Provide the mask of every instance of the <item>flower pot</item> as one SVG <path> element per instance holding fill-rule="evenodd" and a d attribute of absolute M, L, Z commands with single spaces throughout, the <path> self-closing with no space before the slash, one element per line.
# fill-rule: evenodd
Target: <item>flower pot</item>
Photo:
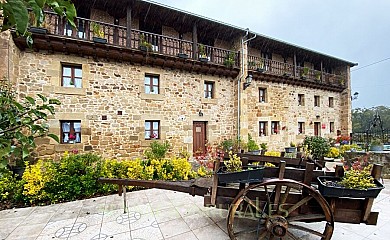
<path fill-rule="evenodd" d="M 383 145 L 371 145 L 370 147 L 370 151 L 383 151 Z"/>
<path fill-rule="evenodd" d="M 107 39 L 102 38 L 98 37 L 93 37 L 93 41 L 96 43 L 106 44 L 107 43 Z"/>
<path fill-rule="evenodd" d="M 260 154 L 260 150 L 255 150 L 254 151 L 250 151 L 246 152 L 249 154 L 258 155 Z"/>
<path fill-rule="evenodd" d="M 296 151 L 296 147 L 286 147 L 285 150 L 286 153 L 295 153 Z"/>
<path fill-rule="evenodd" d="M 36 27 L 30 27 L 30 32 L 33 33 L 43 34 L 47 34 L 48 30 L 46 28 Z"/>
<path fill-rule="evenodd" d="M 265 71 L 265 69 L 263 68 L 256 68 L 256 72 L 257 71 L 261 73 Z"/>
<path fill-rule="evenodd" d="M 198 59 L 200 60 L 199 61 L 207 63 L 208 62 L 208 58 L 202 57 Z"/>
<path fill-rule="evenodd" d="M 177 56 L 180 58 L 187 59 L 188 57 L 188 55 L 184 53 L 179 53 Z"/>
<path fill-rule="evenodd" d="M 240 183 L 246 183 L 261 182 L 263 178 L 264 168 L 260 167 L 256 169 L 243 169 L 242 171 L 238 172 L 226 172 L 226 169 L 227 168 L 223 167 L 219 169 L 217 173 L 218 177 L 220 183 L 233 183 L 231 182 Z"/>
<path fill-rule="evenodd" d="M 316 179 L 318 179 L 319 185 L 318 184 L 319 191 L 323 196 L 328 197 L 339 197 L 362 198 L 376 198 L 380 192 L 384 187 L 378 180 L 374 179 L 374 181 L 377 187 L 373 188 L 370 188 L 366 190 L 361 190 L 355 189 L 345 188 L 341 186 L 331 186 L 326 182 L 336 183 L 342 180 L 338 177 L 326 176 L 320 176 Z"/>

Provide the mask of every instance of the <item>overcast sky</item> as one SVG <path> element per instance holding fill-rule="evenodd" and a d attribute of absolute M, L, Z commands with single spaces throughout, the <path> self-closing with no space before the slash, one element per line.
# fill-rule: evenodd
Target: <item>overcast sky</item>
<path fill-rule="evenodd" d="M 381 105 L 390 107 L 390 82 L 386 70 L 390 70 L 390 0 L 327 0 L 323 1 L 317 0 L 191 0 L 154 0 L 160 3 L 244 28 L 248 28 L 255 32 L 343 59 L 352 62 L 358 62 L 358 66 L 352 68 L 352 93 L 359 92 L 358 99 L 353 101 L 353 108 L 368 108 Z M 363 67 L 388 58 L 389 59 L 371 66 Z"/>

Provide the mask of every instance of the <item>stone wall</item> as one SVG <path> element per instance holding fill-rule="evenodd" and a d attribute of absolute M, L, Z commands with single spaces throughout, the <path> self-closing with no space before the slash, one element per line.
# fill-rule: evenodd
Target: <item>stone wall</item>
<path fill-rule="evenodd" d="M 335 137 L 337 130 L 342 128 L 340 118 L 342 109 L 340 100 L 341 93 L 303 87 L 299 87 L 280 83 L 272 83 L 261 81 L 261 79 L 255 79 L 250 86 L 244 92 L 247 96 L 248 131 L 257 142 L 267 142 L 271 150 L 281 151 L 288 146 L 290 142 L 298 143 L 303 141 L 305 135 L 314 135 L 314 122 L 320 122 L 322 127 L 320 135 L 324 137 Z M 280 125 L 280 133 L 274 135 L 270 135 L 270 127 L 271 121 L 279 121 Z M 259 137 L 259 121 L 264 121 L 268 123 L 267 136 Z M 266 101 L 263 103 L 259 102 L 259 88 L 266 88 Z M 305 128 L 305 133 L 298 135 L 298 122 L 304 122 Z M 304 106 L 298 106 L 298 94 L 304 94 Z M 320 107 L 314 107 L 314 95 L 320 96 Z M 335 126 L 335 132 L 330 134 L 329 122 L 334 122 Z M 329 107 L 329 97 L 333 97 L 334 101 L 334 107 Z"/>
<path fill-rule="evenodd" d="M 160 120 L 162 140 L 169 140 L 174 147 L 174 151 L 178 152 L 183 147 L 192 153 L 192 139 L 193 121 L 207 121 L 207 137 L 210 143 L 217 143 L 226 138 L 231 138 L 235 132 L 234 102 L 235 98 L 233 94 L 234 80 L 223 77 L 210 76 L 169 69 L 164 69 L 121 63 L 101 61 L 97 62 L 90 58 L 84 58 L 62 54 L 50 54 L 43 52 L 26 51 L 22 53 L 20 65 L 19 90 L 21 94 L 33 95 L 37 93 L 42 93 L 51 98 L 58 98 L 63 104 L 57 109 L 55 118 L 49 121 L 51 132 L 60 135 L 60 120 L 81 120 L 82 128 L 82 144 L 60 144 L 48 139 L 40 139 L 38 150 L 40 157 L 58 157 L 62 152 L 76 149 L 80 151 L 90 150 L 102 153 L 104 157 L 127 158 L 138 156 L 151 142 L 144 139 L 144 120 Z M 61 87 L 61 63 L 77 64 L 82 66 L 83 76 L 82 89 Z M 160 95 L 144 94 L 144 79 L 145 73 L 156 74 L 160 76 Z M 203 81 L 213 81 L 215 85 L 215 99 L 204 99 Z M 203 116 L 197 114 L 201 109 Z M 118 115 L 118 111 L 122 111 L 122 115 Z M 102 120 L 105 115 L 108 120 Z"/>

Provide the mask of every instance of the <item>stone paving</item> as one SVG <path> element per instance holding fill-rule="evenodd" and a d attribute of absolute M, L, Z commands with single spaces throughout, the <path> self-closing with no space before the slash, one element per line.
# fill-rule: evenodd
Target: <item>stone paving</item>
<path fill-rule="evenodd" d="M 33 207 L 0 211 L 0 239 L 12 240 L 16 239 L 31 240 L 29 239 L 46 240 L 52 239 L 87 240 L 119 239 L 128 240 L 151 240 L 155 239 L 178 240 L 229 239 L 226 230 L 226 221 L 227 211 L 214 208 L 203 207 L 203 197 L 193 197 L 187 194 L 164 190 L 151 189 L 127 193 L 128 213 L 123 214 L 123 198 L 115 195 L 46 206 Z M 332 240 L 346 239 L 361 240 L 381 240 L 390 238 L 390 180 L 385 180 L 386 187 L 375 201 L 372 211 L 380 211 L 379 217 L 377 226 L 370 226 L 363 224 L 353 224 L 335 223 L 335 229 Z"/>

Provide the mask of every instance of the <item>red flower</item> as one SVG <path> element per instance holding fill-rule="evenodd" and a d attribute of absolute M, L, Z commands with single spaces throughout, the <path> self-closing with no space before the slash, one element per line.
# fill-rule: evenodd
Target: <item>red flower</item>
<path fill-rule="evenodd" d="M 69 140 L 75 140 L 76 138 L 76 136 L 72 134 L 69 135 Z"/>

